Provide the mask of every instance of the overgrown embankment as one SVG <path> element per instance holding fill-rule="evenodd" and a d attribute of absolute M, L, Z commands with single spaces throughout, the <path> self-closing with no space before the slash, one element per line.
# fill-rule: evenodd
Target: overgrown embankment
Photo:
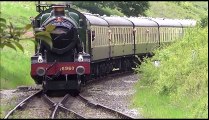
<path fill-rule="evenodd" d="M 30 58 L 34 53 L 34 43 L 30 41 L 24 40 L 20 42 L 23 45 L 24 49 L 24 54 L 19 48 L 15 48 L 18 50 L 16 51 L 13 49 L 6 47 L 3 48 L 5 49 L 0 49 L 0 89 L 11 89 L 21 85 L 34 85 L 34 82 L 30 76 Z M 1 2 L 1 17 L 6 19 L 8 26 L 10 21 L 11 22 L 16 26 L 13 27 L 22 27 L 26 25 L 26 24 L 30 24 L 30 16 L 35 16 L 37 13 L 35 9 L 35 2 Z"/>
<path fill-rule="evenodd" d="M 30 41 L 24 42 L 26 41 L 22 41 L 21 44 L 23 44 L 24 48 L 25 48 L 24 53 L 20 50 L 17 47 L 17 51 L 16 51 L 13 49 L 6 47 L 2 50 L 1 51 L 0 70 L 0 81 L 1 81 L 0 85 L 0 89 L 10 89 L 18 87 L 16 86 L 27 85 L 34 85 L 34 81 L 30 76 L 30 55 L 31 57 L 33 53 L 34 43 Z"/>
<path fill-rule="evenodd" d="M 137 91 L 133 99 L 134 107 L 139 107 L 143 109 L 141 111 L 145 118 L 208 118 L 208 28 L 204 29 L 199 27 L 192 29 L 188 30 L 185 37 L 181 40 L 179 40 L 171 45 L 155 51 L 155 56 L 152 58 L 146 59 L 138 69 L 138 72 L 142 75 L 139 82 L 137 83 L 136 88 Z M 159 60 L 161 65 L 155 66 L 152 61 Z"/>

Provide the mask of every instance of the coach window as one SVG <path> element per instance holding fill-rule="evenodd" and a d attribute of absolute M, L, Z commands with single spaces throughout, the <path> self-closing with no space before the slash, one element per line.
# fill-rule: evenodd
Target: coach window
<path fill-rule="evenodd" d="M 116 43 L 117 36 L 116 33 L 116 28 L 112 28 L 114 29 L 114 34 L 113 32 L 114 36 L 114 41 L 113 39 L 114 46 Z"/>
<path fill-rule="evenodd" d="M 99 26 L 98 28 L 98 36 L 99 38 L 98 37 L 99 41 L 98 47 L 99 46 L 101 45 L 101 34 L 100 36 L 101 32 L 101 28 Z"/>
<path fill-rule="evenodd" d="M 102 27 L 101 32 L 101 43 L 103 47 L 104 45 L 104 37 L 105 39 L 104 31 L 104 27 Z"/>
<path fill-rule="evenodd" d="M 140 31 L 139 30 L 139 29 L 135 27 L 135 31 L 136 29 L 135 34 L 135 43 L 138 44 L 138 40 L 140 39 L 140 37 L 139 39 L 140 35 L 138 35 Z"/>
<path fill-rule="evenodd" d="M 173 40 L 175 40 L 175 32 L 176 28 L 174 28 L 172 33 L 173 35 Z"/>
<path fill-rule="evenodd" d="M 98 38 L 98 46 L 102 45 L 101 44 L 101 37 L 100 33 L 101 29 L 100 27 L 97 27 L 98 32 L 97 30 L 97 32 L 98 36 L 97 34 Z"/>
<path fill-rule="evenodd" d="M 173 41 L 173 29 L 175 28 L 171 28 L 171 41 Z"/>
<path fill-rule="evenodd" d="M 126 35 L 128 34 L 126 30 L 128 28 L 124 27 L 123 28 L 123 35 L 122 33 L 123 44 L 127 44 L 128 43 L 128 39 L 126 39 Z"/>
<path fill-rule="evenodd" d="M 142 32 L 143 40 L 142 40 L 144 44 L 146 41 L 146 35 L 144 27 L 142 29 L 143 34 Z"/>
<path fill-rule="evenodd" d="M 103 39 L 102 34 L 103 28 L 101 26 L 100 33 L 100 46 L 104 45 L 103 44 Z"/>
<path fill-rule="evenodd" d="M 168 42 L 172 41 L 171 40 L 171 36 L 172 38 L 171 33 L 171 29 L 173 28 L 168 28 L 168 33 L 169 31 L 168 36 L 169 34 L 168 38 L 169 37 L 168 41 L 169 40 Z"/>
<path fill-rule="evenodd" d="M 120 28 L 116 28 L 118 29 L 117 35 L 118 33 L 118 40 L 117 38 L 118 42 L 118 45 L 120 45 Z"/>
<path fill-rule="evenodd" d="M 117 45 L 117 44 L 118 40 L 117 42 L 118 38 L 118 31 L 116 27 L 115 30 L 115 45 Z"/>
<path fill-rule="evenodd" d="M 107 43 L 106 43 L 108 39 L 107 37 L 108 35 L 106 29 L 107 28 L 102 29 L 105 31 L 103 31 L 104 39 L 103 37 L 104 43 L 105 47 Z"/>
<path fill-rule="evenodd" d="M 104 44 L 106 47 L 108 39 L 108 35 L 107 28 L 104 28 L 104 32 L 103 35 L 105 36 L 104 39 Z"/>
<path fill-rule="evenodd" d="M 173 31 L 173 28 L 171 28 L 170 32 L 171 30 L 170 36 L 171 34 L 171 42 L 173 39 L 173 33 L 172 35 Z"/>
<path fill-rule="evenodd" d="M 119 28 L 119 40 L 118 38 L 119 45 L 121 45 L 123 41 L 122 42 L 121 35 L 121 29 L 123 29 L 119 27 L 118 30 Z"/>
<path fill-rule="evenodd" d="M 146 43 L 146 37 L 145 28 L 142 28 L 143 31 L 142 35 L 143 37 L 143 41 L 142 39 L 143 43 Z"/>
<path fill-rule="evenodd" d="M 125 31 L 125 27 L 123 27 L 122 30 L 122 38 L 123 44 L 126 44 L 125 33 L 126 35 Z"/>
<path fill-rule="evenodd" d="M 143 43 L 143 32 L 141 27 L 139 28 L 138 29 L 139 33 L 138 31 L 139 35 L 138 33 L 139 38 L 140 38 L 138 42 L 141 43 Z"/>
<path fill-rule="evenodd" d="M 150 29 L 150 35 L 151 41 L 149 42 L 154 43 L 153 30 L 152 26 Z"/>
<path fill-rule="evenodd" d="M 124 30 L 125 35 L 124 39 L 125 38 L 125 44 L 129 44 L 129 37 L 125 37 L 127 36 L 129 36 L 130 32 L 129 34 L 129 28 L 124 28 L 125 32 Z"/>
<path fill-rule="evenodd" d="M 178 32 L 180 29 L 179 28 L 175 30 L 177 31 L 175 33 L 177 38 L 180 38 L 178 36 Z"/>
<path fill-rule="evenodd" d="M 164 43 L 166 38 L 165 37 L 165 30 L 164 29 L 166 28 L 162 28 L 163 37 L 163 41 Z"/>
<path fill-rule="evenodd" d="M 155 43 L 155 31 L 153 27 L 152 28 L 152 42 Z"/>
<path fill-rule="evenodd" d="M 140 33 L 141 39 L 140 43 L 144 43 L 145 35 L 144 37 L 144 32 L 143 28 L 140 28 L 141 34 Z"/>
<path fill-rule="evenodd" d="M 164 42 L 167 42 L 167 36 L 168 36 L 167 32 L 167 28 L 165 26 L 164 31 L 164 36 L 165 34 Z"/>
<path fill-rule="evenodd" d="M 158 36 L 157 29 L 155 27 L 155 34 L 154 32 L 155 36 L 155 41 L 157 44 L 158 40 L 157 42 Z"/>
<path fill-rule="evenodd" d="M 117 28 L 115 28 L 115 34 L 114 32 L 115 36 L 115 40 L 114 41 L 116 46 L 117 44 L 117 36 L 118 38 L 117 33 Z"/>
<path fill-rule="evenodd" d="M 126 28 L 122 27 L 124 28 L 121 28 L 121 43 L 124 43 L 122 44 L 126 43 L 126 38 L 125 40 L 124 33 L 125 35 L 124 30 Z"/>
<path fill-rule="evenodd" d="M 122 45 L 123 44 L 122 33 L 122 29 L 124 28 L 120 27 L 119 30 L 119 44 Z"/>
<path fill-rule="evenodd" d="M 98 34 L 98 30 L 96 26 L 95 28 L 95 46 L 98 46 L 98 39 L 99 41 L 98 36 L 99 38 Z"/>
<path fill-rule="evenodd" d="M 126 38 L 125 40 L 124 33 L 125 35 L 124 30 L 126 28 L 122 27 L 124 28 L 121 28 L 121 42 L 122 44 L 126 43 Z"/>
<path fill-rule="evenodd" d="M 115 28 L 112 29 L 113 41 L 112 41 L 114 45 L 115 43 L 115 38 L 116 40 L 115 32 Z"/>
<path fill-rule="evenodd" d="M 117 36 L 116 31 L 117 33 L 116 28 L 112 28 L 114 29 L 114 46 L 116 44 Z"/>
<path fill-rule="evenodd" d="M 144 26 L 142 29 L 143 33 L 142 32 L 143 40 L 142 39 L 143 43 L 146 43 L 146 34 Z"/>
<path fill-rule="evenodd" d="M 100 46 L 102 46 L 102 35 L 101 37 L 102 33 L 102 27 L 99 27 L 99 31 L 100 41 Z"/>
<path fill-rule="evenodd" d="M 124 41 L 127 41 L 127 37 L 126 39 L 127 33 L 127 28 L 125 26 L 124 30 L 123 34 L 124 32 L 123 37 Z"/>
<path fill-rule="evenodd" d="M 166 38 L 165 36 L 165 42 L 168 42 L 169 38 L 168 40 L 169 35 L 168 32 L 168 28 L 165 28 L 165 34 Z"/>
<path fill-rule="evenodd" d="M 98 33 L 99 33 L 99 29 L 100 28 L 96 27 L 96 35 L 97 41 L 96 39 L 97 43 L 97 47 L 99 44 L 99 37 L 100 37 Z"/>
<path fill-rule="evenodd" d="M 99 37 L 100 39 L 99 33 L 99 29 L 100 28 L 96 27 L 96 31 L 97 41 L 97 46 L 99 46 L 100 41 Z"/>

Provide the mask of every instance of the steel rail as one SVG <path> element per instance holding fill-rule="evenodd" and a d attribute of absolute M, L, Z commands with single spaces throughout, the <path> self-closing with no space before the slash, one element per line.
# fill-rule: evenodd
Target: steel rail
<path fill-rule="evenodd" d="M 55 119 L 57 116 L 59 112 L 59 110 L 66 111 L 73 114 L 75 117 L 75 118 L 84 119 L 86 118 L 82 116 L 83 115 L 78 114 L 75 112 L 65 107 L 64 105 L 67 101 L 67 99 L 68 99 L 70 95 L 68 94 L 65 95 L 62 99 L 61 101 L 60 99 L 60 101 L 56 103 L 51 100 L 45 93 L 43 96 L 43 97 L 46 102 L 51 106 L 52 106 L 53 110 L 50 116 L 51 119 Z"/>
<path fill-rule="evenodd" d="M 108 112 L 113 113 L 119 117 L 123 119 L 135 119 L 132 117 L 127 115 L 116 110 L 110 108 L 101 104 L 92 102 L 87 99 L 81 95 L 79 94 L 78 96 L 81 100 L 85 102 L 89 105 L 97 108 L 101 108 L 108 111 Z"/>
<path fill-rule="evenodd" d="M 23 106 L 23 105 L 34 97 L 40 94 L 41 92 L 42 94 L 42 90 L 40 90 L 34 94 L 31 95 L 22 101 L 17 105 L 10 111 L 8 113 L 4 118 L 4 119 L 8 119 L 10 115 L 11 115 L 15 112 L 14 111 Z"/>

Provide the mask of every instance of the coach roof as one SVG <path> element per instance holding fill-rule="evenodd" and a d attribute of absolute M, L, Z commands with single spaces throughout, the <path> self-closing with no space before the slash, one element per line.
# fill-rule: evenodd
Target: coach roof
<path fill-rule="evenodd" d="M 87 19 L 90 23 L 92 25 L 97 25 L 104 26 L 108 26 L 108 24 L 105 20 L 100 17 L 90 14 L 84 14 Z"/>
<path fill-rule="evenodd" d="M 156 27 L 159 25 L 157 23 L 152 20 L 151 20 L 148 18 L 133 17 L 127 18 L 125 18 L 133 22 L 136 28 L 137 27 L 141 27 L 140 26 L 144 27 L 148 26 L 146 27 Z"/>
<path fill-rule="evenodd" d="M 122 17 L 114 16 L 110 16 L 112 17 L 102 17 L 103 19 L 107 21 L 110 26 L 129 26 L 133 27 L 133 26 L 132 22 Z"/>
<path fill-rule="evenodd" d="M 196 25 L 196 21 L 194 20 L 187 19 L 183 20 L 176 20 L 181 23 L 183 27 L 188 27 L 192 26 L 192 27 Z"/>
<path fill-rule="evenodd" d="M 152 18 L 152 20 L 156 21 L 159 25 L 159 27 L 182 27 L 181 23 L 176 20 L 170 19 L 156 18 Z"/>

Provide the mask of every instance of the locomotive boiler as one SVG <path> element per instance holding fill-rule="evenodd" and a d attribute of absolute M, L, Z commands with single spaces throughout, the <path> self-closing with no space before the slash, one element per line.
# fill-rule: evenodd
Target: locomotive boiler
<path fill-rule="evenodd" d="M 75 90 L 79 91 L 82 82 L 84 82 L 82 78 L 90 73 L 90 55 L 84 52 L 82 42 L 80 36 L 84 36 L 78 33 L 82 31 L 82 29 L 79 29 L 81 21 L 82 21 L 82 17 L 80 13 L 71 9 L 70 9 L 68 5 L 52 5 L 48 10 L 44 10 L 43 6 L 37 6 L 38 11 L 39 9 L 40 14 L 33 20 L 33 24 L 34 32 L 37 33 L 41 31 L 45 31 L 46 26 L 51 25 L 55 26 L 55 28 L 50 34 L 52 41 L 52 47 L 51 47 L 41 39 L 35 39 L 38 41 L 38 45 L 36 45 L 35 50 L 36 54 L 31 57 L 31 75 L 37 84 L 42 84 L 45 91 L 50 90 Z"/>

